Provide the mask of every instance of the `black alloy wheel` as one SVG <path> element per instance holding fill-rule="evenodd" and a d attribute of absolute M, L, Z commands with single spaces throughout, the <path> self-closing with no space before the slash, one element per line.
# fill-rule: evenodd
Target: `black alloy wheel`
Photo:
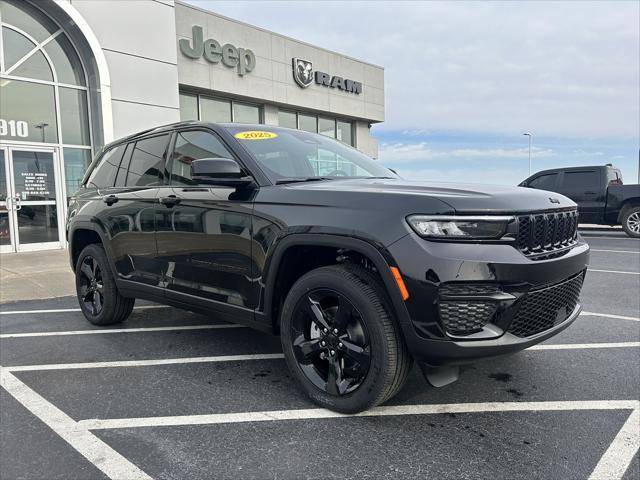
<path fill-rule="evenodd" d="M 398 324 L 391 312 L 384 285 L 378 275 L 358 265 L 343 264 L 317 268 L 303 275 L 290 289 L 282 308 L 280 321 L 281 339 L 286 361 L 291 373 L 307 396 L 319 406 L 343 413 L 357 413 L 387 401 L 401 389 L 413 364 Z"/>
<path fill-rule="evenodd" d="M 308 379 L 317 387 L 332 395 L 344 395 L 352 392 L 361 385 L 370 367 L 371 348 L 361 314 L 348 299 L 339 293 L 328 289 L 315 289 L 301 299 L 296 306 L 291 324 L 291 336 L 293 340 L 293 347 L 298 365 Z"/>
<path fill-rule="evenodd" d="M 76 265 L 76 289 L 78 301 L 85 318 L 94 325 L 104 326 L 122 322 L 129 316 L 135 303 L 135 299 L 123 297 L 119 292 L 104 249 L 101 244 L 90 244 L 83 249 L 78 258 Z"/>
<path fill-rule="evenodd" d="M 98 316 L 103 309 L 104 299 L 104 286 L 102 276 L 102 271 L 96 259 L 89 255 L 83 258 L 80 268 L 80 299 L 93 316 Z"/>

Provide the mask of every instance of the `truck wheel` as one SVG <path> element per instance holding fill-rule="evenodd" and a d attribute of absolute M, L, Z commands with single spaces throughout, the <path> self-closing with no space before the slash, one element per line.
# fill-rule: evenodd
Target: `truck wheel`
<path fill-rule="evenodd" d="M 344 413 L 356 413 L 385 402 L 401 389 L 411 368 L 412 361 L 396 321 L 391 316 L 383 286 L 376 276 L 359 266 L 341 265 L 318 268 L 304 275 L 292 287 L 283 306 L 281 321 L 281 339 L 286 360 L 290 370 L 310 399 L 322 407 Z"/>
<path fill-rule="evenodd" d="M 78 301 L 82 312 L 88 321 L 95 325 L 104 326 L 122 322 L 129 316 L 135 303 L 135 299 L 122 297 L 118 290 L 103 247 L 97 244 L 91 244 L 84 248 L 80 254 L 76 267 L 76 288 Z"/>
<path fill-rule="evenodd" d="M 640 206 L 633 206 L 626 210 L 622 217 L 622 226 L 626 234 L 631 237 L 636 238 L 640 238 Z"/>

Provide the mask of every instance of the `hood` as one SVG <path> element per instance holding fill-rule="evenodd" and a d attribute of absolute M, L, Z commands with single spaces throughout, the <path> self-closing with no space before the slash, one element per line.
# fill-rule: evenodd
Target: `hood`
<path fill-rule="evenodd" d="M 438 183 L 411 181 L 400 179 L 350 179 L 336 180 L 287 184 L 287 188 L 299 190 L 314 191 L 363 193 L 387 195 L 399 197 L 406 196 L 408 201 L 410 196 L 413 203 L 421 197 L 436 199 L 448 205 L 457 212 L 481 213 L 486 212 L 495 213 L 499 212 L 510 213 L 560 209 L 577 207 L 573 201 L 557 193 L 522 187 L 516 187 L 500 185 L 469 184 L 442 182 Z"/>

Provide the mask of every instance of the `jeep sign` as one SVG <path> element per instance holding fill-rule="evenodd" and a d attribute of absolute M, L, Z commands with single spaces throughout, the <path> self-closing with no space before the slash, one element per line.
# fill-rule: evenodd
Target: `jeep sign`
<path fill-rule="evenodd" d="M 242 76 L 246 73 L 250 72 L 255 68 L 256 62 L 255 55 L 250 49 L 238 48 L 231 44 L 225 44 L 221 46 L 217 40 L 213 39 L 204 40 L 202 27 L 193 25 L 192 30 L 193 43 L 191 46 L 188 39 L 180 39 L 178 43 L 181 53 L 189 58 L 196 59 L 202 57 L 209 62 L 215 64 L 220 62 L 230 68 L 237 68 L 238 75 Z"/>
<path fill-rule="evenodd" d="M 297 58 L 292 58 L 293 68 L 293 75 L 296 82 L 301 88 L 305 88 L 311 85 L 314 80 L 317 85 L 333 88 L 336 88 L 343 91 L 358 94 L 362 93 L 362 83 L 338 76 L 331 76 L 326 73 L 318 71 L 313 71 L 311 62 Z"/>

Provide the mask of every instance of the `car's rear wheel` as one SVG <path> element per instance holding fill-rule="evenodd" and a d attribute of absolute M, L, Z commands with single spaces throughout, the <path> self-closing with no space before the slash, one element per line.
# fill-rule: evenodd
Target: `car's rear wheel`
<path fill-rule="evenodd" d="M 97 244 L 91 244 L 84 248 L 80 254 L 76 266 L 76 288 L 78 301 L 83 314 L 91 324 L 103 326 L 122 322 L 129 316 L 135 303 L 135 299 L 123 297 L 118 290 L 103 247 Z"/>
<path fill-rule="evenodd" d="M 635 238 L 640 238 L 640 206 L 634 206 L 629 208 L 624 212 L 622 220 L 622 225 L 625 232 L 629 236 Z"/>
<path fill-rule="evenodd" d="M 396 321 L 392 318 L 381 282 L 370 272 L 358 266 L 340 265 L 319 268 L 303 275 L 290 290 L 283 307 L 281 322 L 282 345 L 289 368 L 308 396 L 320 406 L 345 413 L 355 413 L 385 402 L 399 391 L 407 378 L 412 362 Z"/>

